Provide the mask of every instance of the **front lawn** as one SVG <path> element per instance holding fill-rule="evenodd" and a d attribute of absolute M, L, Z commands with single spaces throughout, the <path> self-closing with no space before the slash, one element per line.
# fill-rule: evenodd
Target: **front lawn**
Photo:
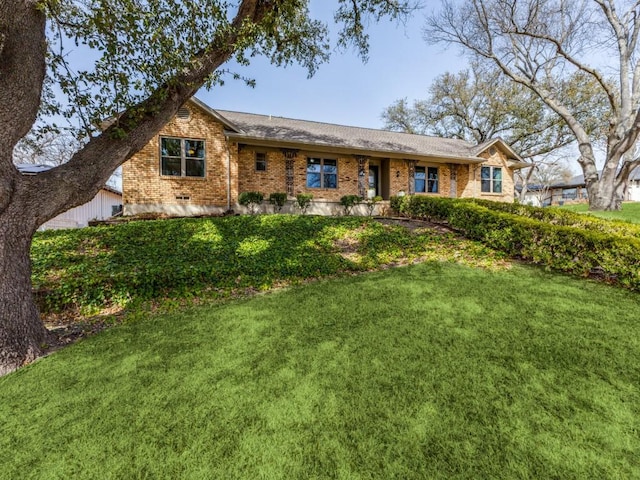
<path fill-rule="evenodd" d="M 568 205 L 561 207 L 573 211 L 580 213 L 588 213 L 597 217 L 615 220 L 621 220 L 634 223 L 640 223 L 640 202 L 623 202 L 621 211 L 589 211 L 587 204 L 582 204 Z"/>
<path fill-rule="evenodd" d="M 305 479 L 640 478 L 640 296 L 623 290 L 521 266 L 492 271 L 446 262 L 433 261 L 418 265 L 312 283 L 269 294 L 213 306 L 197 307 L 115 327 L 0 379 L 0 478 L 83 478 Z"/>

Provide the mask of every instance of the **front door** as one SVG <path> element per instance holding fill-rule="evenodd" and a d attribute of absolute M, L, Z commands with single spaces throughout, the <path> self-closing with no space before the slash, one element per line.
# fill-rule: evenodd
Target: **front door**
<path fill-rule="evenodd" d="M 368 194 L 368 198 L 372 198 L 379 195 L 379 167 L 373 165 L 369 167 Z"/>

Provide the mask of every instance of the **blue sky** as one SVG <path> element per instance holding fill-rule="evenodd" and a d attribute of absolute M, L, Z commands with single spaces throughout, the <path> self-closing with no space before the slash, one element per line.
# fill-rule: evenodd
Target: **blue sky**
<path fill-rule="evenodd" d="M 256 59 L 250 67 L 225 66 L 257 81 L 256 88 L 250 88 L 241 81 L 227 80 L 224 86 L 216 86 L 209 91 L 201 90 L 196 96 L 213 108 L 303 119 L 381 129 L 383 123 L 380 117 L 383 110 L 397 99 L 406 97 L 410 99 L 425 98 L 429 86 L 435 77 L 447 71 L 458 71 L 466 67 L 466 59 L 462 58 L 456 49 L 445 50 L 440 46 L 429 46 L 423 39 L 422 29 L 426 11 L 419 11 L 403 25 L 385 21 L 379 24 L 372 23 L 368 30 L 371 42 L 368 61 L 365 65 L 352 50 L 334 53 L 329 63 L 323 64 L 313 78 L 307 79 L 307 71 L 297 66 L 280 68 L 271 65 L 263 59 Z M 333 25 L 332 10 L 336 3 L 323 0 L 311 0 L 311 13 Z"/>

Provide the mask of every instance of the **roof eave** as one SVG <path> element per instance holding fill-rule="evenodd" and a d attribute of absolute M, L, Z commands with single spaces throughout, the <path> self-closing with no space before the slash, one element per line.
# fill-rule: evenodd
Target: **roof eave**
<path fill-rule="evenodd" d="M 232 132 L 224 132 L 232 140 L 237 142 L 259 147 L 286 148 L 302 150 L 310 150 L 318 152 L 337 153 L 352 155 L 361 155 L 365 156 L 412 160 L 424 160 L 439 163 L 478 164 L 485 162 L 487 160 L 479 157 L 470 157 L 442 154 L 422 154 L 403 151 L 379 150 L 374 150 L 358 147 L 344 147 L 325 144 L 284 140 L 267 139 L 260 137 L 252 137 Z"/>
<path fill-rule="evenodd" d="M 200 100 L 194 96 L 187 101 L 193 103 L 200 108 L 224 125 L 227 129 L 234 133 L 242 134 L 243 133 L 242 129 L 227 119 L 216 111 Z"/>
<path fill-rule="evenodd" d="M 516 169 L 520 169 L 529 168 L 533 166 L 533 164 L 528 162 L 520 161 L 512 161 L 514 160 L 508 161 L 509 168 Z"/>
<path fill-rule="evenodd" d="M 479 150 L 477 150 L 477 154 L 487 150 L 492 146 L 498 144 L 504 148 L 507 152 L 513 158 L 516 163 L 527 163 L 514 151 L 512 147 L 501 138 L 497 137 L 491 141 L 485 143 L 481 145 Z M 516 168 L 526 168 L 524 167 L 513 167 Z"/>

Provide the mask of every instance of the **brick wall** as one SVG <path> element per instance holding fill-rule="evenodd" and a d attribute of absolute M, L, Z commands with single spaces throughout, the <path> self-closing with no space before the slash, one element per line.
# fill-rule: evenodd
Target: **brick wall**
<path fill-rule="evenodd" d="M 260 191 L 267 197 L 272 192 L 287 192 L 285 158 L 282 149 L 256 147 L 230 143 L 227 149 L 223 126 L 194 104 L 187 104 L 191 114 L 188 119 L 173 119 L 139 152 L 123 165 L 123 201 L 126 214 L 148 211 L 162 211 L 185 214 L 209 211 L 223 211 L 227 204 L 227 183 L 230 178 L 230 204 L 233 209 L 240 193 L 247 191 Z M 294 195 L 301 193 L 312 193 L 317 202 L 338 202 L 343 195 L 358 195 L 358 162 L 354 155 L 334 154 L 322 154 L 311 151 L 299 151 L 294 160 Z M 164 177 L 160 175 L 160 136 L 205 140 L 205 178 Z M 454 166 L 457 177 L 457 196 L 485 198 L 506 201 L 513 201 L 513 171 L 507 167 L 505 154 L 497 148 L 492 148 L 480 155 L 488 161 L 483 165 L 503 167 L 503 192 L 499 194 L 480 192 L 480 165 L 460 165 Z M 409 168 L 407 160 L 374 158 L 370 163 L 380 166 L 381 184 L 388 185 L 388 192 L 392 197 L 402 191 L 409 193 Z M 333 190 L 306 187 L 308 157 L 336 159 L 338 167 L 338 188 Z M 439 180 L 439 190 L 438 194 L 424 193 L 418 194 L 450 197 L 452 165 L 445 163 L 418 162 L 417 166 L 438 168 Z M 267 171 L 256 171 L 256 152 L 266 153 Z M 230 172 L 226 170 L 230 157 Z M 364 169 L 368 173 L 368 163 Z"/>
<path fill-rule="evenodd" d="M 358 163 L 354 156 L 323 154 L 300 150 L 294 160 L 294 195 L 301 193 L 310 193 L 314 195 L 314 200 L 336 202 L 344 195 L 358 194 Z M 286 184 L 286 167 L 284 153 L 278 149 L 271 149 L 248 146 L 243 146 L 240 150 L 238 166 L 239 170 L 238 185 L 239 192 L 252 191 L 258 191 L 264 194 L 266 199 L 270 193 L 287 191 Z M 337 159 L 338 181 L 338 189 L 307 188 L 306 184 L 307 178 L 307 157 Z M 266 153 L 267 167 L 266 171 L 256 171 L 255 166 L 256 152 Z"/>
<path fill-rule="evenodd" d="M 272 149 L 257 148 L 242 146 L 238 158 L 238 167 L 239 171 L 238 182 L 238 190 L 240 193 L 250 191 L 258 191 L 264 194 L 266 199 L 270 193 L 279 192 L 286 192 L 285 159 L 284 155 L 280 150 Z M 255 167 L 256 152 L 265 153 L 266 157 L 266 171 L 257 171 Z"/>
<path fill-rule="evenodd" d="M 470 184 L 470 176 L 473 171 L 473 165 L 457 165 L 457 196 L 458 198 L 469 196 L 468 192 L 473 189 L 473 187 L 469 188 Z"/>
<path fill-rule="evenodd" d="M 479 156 L 488 160 L 484 163 L 476 165 L 468 165 L 466 172 L 460 165 L 458 179 L 458 186 L 459 196 L 465 198 L 480 198 L 498 201 L 512 202 L 514 198 L 514 181 L 513 170 L 507 167 L 507 156 L 497 148 L 481 153 Z M 481 166 L 494 166 L 502 168 L 502 193 L 489 193 L 481 192 Z"/>
<path fill-rule="evenodd" d="M 123 165 L 123 202 L 125 207 L 133 205 L 145 205 L 210 206 L 225 207 L 227 202 L 227 151 L 223 127 L 195 105 L 189 104 L 190 115 L 188 119 L 172 119 L 146 146 Z M 205 140 L 205 178 L 190 177 L 164 177 L 160 175 L 160 136 L 166 136 L 201 140 Z M 237 149 L 231 148 L 231 183 L 237 185 L 237 170 L 234 165 Z M 188 200 L 183 199 L 179 200 L 175 197 L 189 197 Z M 237 197 L 237 188 L 232 193 Z"/>

